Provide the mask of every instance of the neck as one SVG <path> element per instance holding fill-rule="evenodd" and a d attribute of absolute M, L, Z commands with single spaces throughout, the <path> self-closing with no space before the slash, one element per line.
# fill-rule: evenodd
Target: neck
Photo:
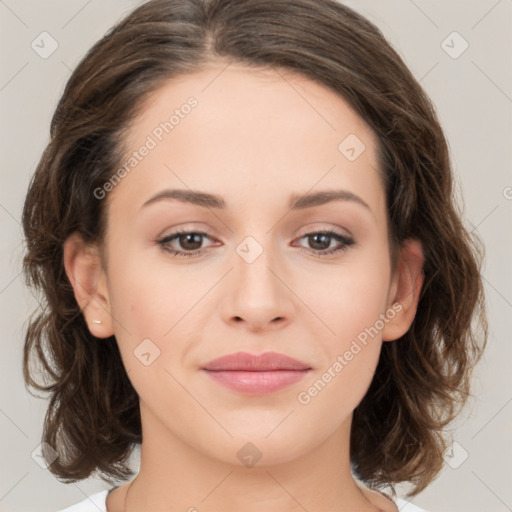
<path fill-rule="evenodd" d="M 246 512 L 293 512 L 306 510 L 310 512 L 330 510 L 338 512 L 358 511 L 375 512 L 381 510 L 368 492 L 364 492 L 351 475 L 349 453 L 350 421 L 346 422 L 323 443 L 314 450 L 292 460 L 283 460 L 264 465 L 259 463 L 247 468 L 235 458 L 233 463 L 220 461 L 208 454 L 209 447 L 198 450 L 183 442 L 162 425 L 141 403 L 141 414 L 144 440 L 141 446 L 141 462 L 139 474 L 129 487 L 126 495 L 124 511 L 149 510 L 156 512 L 195 512 L 207 507 L 209 511 L 242 510 Z M 246 444 L 237 439 L 233 444 L 233 454 Z"/>

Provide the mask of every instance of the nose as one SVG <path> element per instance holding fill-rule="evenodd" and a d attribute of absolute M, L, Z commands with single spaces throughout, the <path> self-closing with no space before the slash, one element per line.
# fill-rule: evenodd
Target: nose
<path fill-rule="evenodd" d="M 264 248 L 253 239 L 239 245 L 233 259 L 233 268 L 227 279 L 226 286 L 230 289 L 226 292 L 222 312 L 224 320 L 229 323 L 244 325 L 246 329 L 255 332 L 271 329 L 282 328 L 289 323 L 293 314 L 293 293 L 287 285 L 286 273 L 283 269 L 282 265 L 278 265 L 276 259 L 270 257 L 270 250 Z"/>

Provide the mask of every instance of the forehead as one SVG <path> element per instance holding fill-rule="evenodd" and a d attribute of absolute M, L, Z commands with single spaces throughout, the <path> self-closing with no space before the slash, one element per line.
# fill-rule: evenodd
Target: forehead
<path fill-rule="evenodd" d="M 359 115 L 355 113 L 342 96 L 322 84 L 291 70 L 271 67 L 257 68 L 232 63 L 210 62 L 201 71 L 177 76 L 166 81 L 143 101 L 138 116 L 130 129 L 128 138 L 134 147 L 143 136 L 153 133 L 159 124 L 164 124 L 176 113 L 171 132 L 162 134 L 166 139 L 179 137 L 179 132 L 187 129 L 187 125 L 196 132 L 198 137 L 208 134 L 210 138 L 224 133 L 224 129 L 243 128 L 240 132 L 231 134 L 232 141 L 247 138 L 253 134 L 268 135 L 261 141 L 267 143 L 277 135 L 288 135 L 305 136 L 312 141 L 325 139 L 326 144 L 335 143 L 343 136 L 354 132 L 370 147 L 374 141 L 373 131 Z M 185 105 L 192 97 L 198 105 L 190 109 Z M 283 128 L 287 128 L 286 133 L 279 132 Z M 254 146 L 258 140 L 252 140 Z"/>
<path fill-rule="evenodd" d="M 276 68 L 257 68 L 216 62 L 199 71 L 170 79 L 144 101 L 125 138 L 127 150 L 123 164 L 132 159 L 128 175 L 113 191 L 113 196 L 121 193 L 133 203 L 143 203 L 149 194 L 167 186 L 218 192 L 220 183 L 229 208 L 235 204 L 236 198 L 250 191 L 255 198 L 261 193 L 285 202 L 291 193 L 303 192 L 315 188 L 347 188 L 360 195 L 364 191 L 370 202 L 378 201 L 381 190 L 380 179 L 376 171 L 376 137 L 362 117 L 358 116 L 341 96 L 321 84 L 294 72 Z M 133 154 L 145 146 L 152 148 L 135 162 Z M 288 194 L 280 200 L 278 194 Z"/>

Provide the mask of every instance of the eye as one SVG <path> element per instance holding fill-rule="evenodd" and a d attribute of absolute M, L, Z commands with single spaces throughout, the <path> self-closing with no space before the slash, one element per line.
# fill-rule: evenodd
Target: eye
<path fill-rule="evenodd" d="M 204 238 L 211 238 L 204 232 L 180 230 L 170 234 L 156 242 L 166 251 L 174 256 L 183 257 L 190 257 L 198 255 L 205 252 L 205 248 L 201 248 Z M 306 250 L 317 257 L 321 257 L 335 253 L 348 250 L 349 246 L 354 245 L 355 241 L 351 238 L 331 230 L 308 233 L 298 240 L 306 239 L 312 248 Z M 338 245 L 330 248 L 332 241 L 338 242 Z M 176 242 L 179 247 L 171 245 Z"/>
<path fill-rule="evenodd" d="M 162 248 L 164 250 L 176 256 L 185 257 L 189 257 L 205 252 L 200 248 L 204 237 L 210 238 L 206 233 L 202 232 L 180 230 L 173 233 L 157 241 L 157 242 Z M 175 241 L 183 250 L 176 249 L 170 244 Z"/>
<path fill-rule="evenodd" d="M 308 249 L 308 252 L 312 252 L 315 256 L 320 257 L 348 250 L 349 246 L 356 244 L 353 239 L 335 231 L 329 230 L 309 233 L 301 237 L 300 239 L 307 239 L 308 243 L 311 245 L 312 249 Z M 337 241 L 339 245 L 330 248 L 332 241 Z"/>

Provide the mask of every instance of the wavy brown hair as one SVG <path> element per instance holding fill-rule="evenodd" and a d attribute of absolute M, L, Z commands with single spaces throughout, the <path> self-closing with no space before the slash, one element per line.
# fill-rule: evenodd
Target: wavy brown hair
<path fill-rule="evenodd" d="M 60 479 L 71 482 L 86 478 L 96 471 L 105 482 L 134 476 L 127 462 L 133 448 L 142 441 L 138 397 L 124 369 L 115 338 L 98 342 L 89 331 L 63 267 L 63 242 L 76 231 L 88 242 L 101 244 L 105 236 L 105 200 L 98 200 L 92 192 L 103 185 L 123 162 L 124 135 L 142 107 L 145 98 L 173 77 L 200 70 L 204 64 L 216 59 L 254 67 L 270 67 L 294 71 L 335 91 L 371 126 L 378 138 L 379 171 L 385 182 L 391 246 L 394 255 L 404 240 L 416 237 L 424 247 L 424 281 L 416 316 L 410 329 L 401 339 L 383 344 L 374 379 L 364 399 L 354 411 L 351 436 L 351 458 L 354 475 L 373 488 L 407 481 L 415 485 L 409 497 L 423 490 L 439 472 L 446 443 L 444 433 L 470 395 L 470 375 L 487 341 L 487 325 L 480 268 L 484 251 L 479 239 L 464 228 L 453 190 L 454 182 L 447 144 L 432 103 L 405 64 L 374 24 L 336 0 L 151 0 L 127 15 L 88 51 L 70 77 L 51 122 L 50 139 L 29 186 L 22 217 L 27 249 L 23 263 L 27 285 L 41 292 L 40 308 L 31 316 L 25 338 L 23 368 L 26 385 L 51 394 L 42 439 L 57 450 L 59 456 L 48 468 Z M 33 353 L 46 380 L 44 385 L 35 381 L 29 364 Z"/>

